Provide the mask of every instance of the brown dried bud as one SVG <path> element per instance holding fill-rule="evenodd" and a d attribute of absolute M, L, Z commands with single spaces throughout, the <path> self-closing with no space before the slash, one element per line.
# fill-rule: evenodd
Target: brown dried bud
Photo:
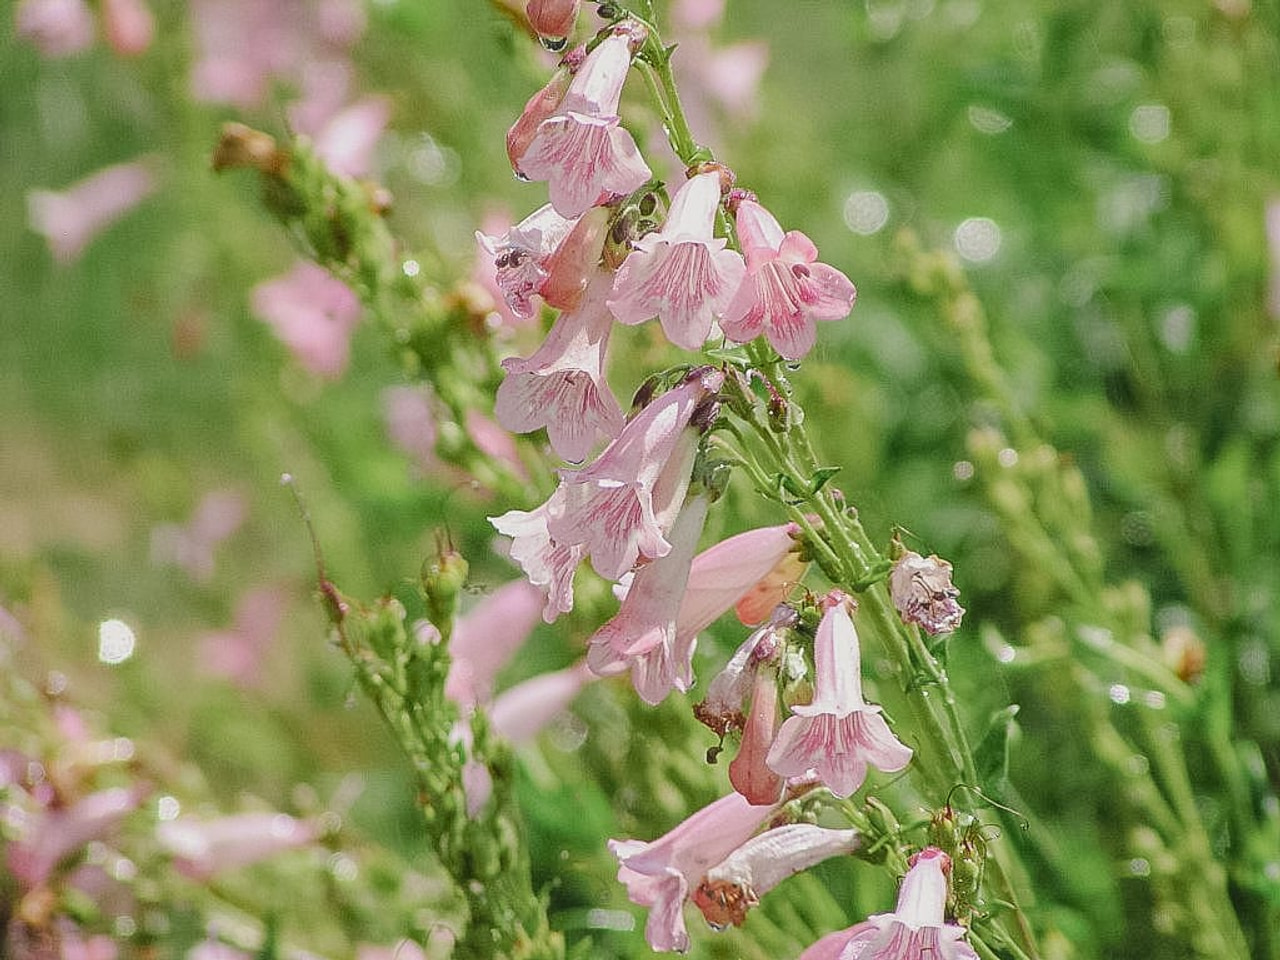
<path fill-rule="evenodd" d="M 277 176 L 284 172 L 289 162 L 288 153 L 278 147 L 274 137 L 237 122 L 228 122 L 223 126 L 218 144 L 212 157 L 212 167 L 215 172 L 221 172 L 225 170 L 246 168 L 255 169 L 266 175 Z"/>

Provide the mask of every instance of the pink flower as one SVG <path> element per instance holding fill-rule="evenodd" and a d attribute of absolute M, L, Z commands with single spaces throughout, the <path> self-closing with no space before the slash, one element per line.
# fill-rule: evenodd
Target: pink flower
<path fill-rule="evenodd" d="M 241 494 L 231 490 L 218 490 L 207 493 L 201 500 L 186 526 L 172 524 L 158 525 L 152 530 L 150 547 L 152 561 L 156 563 L 170 563 L 183 569 L 198 582 L 208 582 L 215 573 L 215 554 L 218 547 L 242 526 L 248 514 L 248 506 Z"/>
<path fill-rule="evenodd" d="M 726 239 L 713 237 L 714 216 L 720 201 L 721 179 L 717 172 L 707 172 L 690 178 L 675 195 L 663 228 L 639 239 L 619 270 L 608 306 L 621 323 L 635 326 L 657 316 L 669 341 L 690 350 L 698 350 L 709 335 L 714 317 L 722 315 L 741 284 L 746 268 L 739 253 L 726 249 Z"/>
<path fill-rule="evenodd" d="M 583 661 L 562 670 L 541 674 L 511 687 L 496 698 L 488 714 L 492 729 L 516 745 L 531 740 L 568 707 L 585 685 L 597 678 Z"/>
<path fill-rule="evenodd" d="M 502 237 L 490 236 L 477 231 L 476 240 L 496 267 L 496 283 L 506 303 L 518 319 L 527 320 L 536 315 L 532 298 L 540 292 L 549 275 L 548 264 L 553 254 L 574 226 L 574 220 L 565 218 L 549 205 L 544 205 L 513 227 Z"/>
<path fill-rule="evenodd" d="M 766 831 L 748 840 L 707 872 L 690 898 L 713 928 L 722 929 L 730 925 L 741 926 L 749 909 L 758 904 L 761 897 L 789 877 L 831 857 L 856 851 L 861 845 L 861 835 L 855 830 L 829 829 L 810 824 L 789 824 Z"/>
<path fill-rule="evenodd" d="M 373 96 L 364 98 L 333 115 L 314 137 L 314 148 L 317 155 L 334 174 L 356 178 L 366 176 L 372 167 L 374 151 L 390 117 L 390 102 L 384 97 Z"/>
<path fill-rule="evenodd" d="M 1280 198 L 1273 197 L 1268 203 L 1265 210 L 1265 230 L 1270 266 L 1270 278 L 1267 308 L 1272 318 L 1280 321 Z"/>
<path fill-rule="evenodd" d="M 774 741 L 780 722 L 776 667 L 761 664 L 756 671 L 752 689 L 750 710 L 746 713 L 739 751 L 729 766 L 730 782 L 734 789 L 755 804 L 778 802 L 785 786 L 785 778 L 771 770 L 765 760 Z"/>
<path fill-rule="evenodd" d="M 904 622 L 917 624 L 931 635 L 955 630 L 960 626 L 965 610 L 958 603 L 959 592 L 951 582 L 952 565 L 934 555 L 925 558 L 917 553 L 908 551 L 896 561 L 890 577 L 890 589 L 893 602 Z"/>
<path fill-rule="evenodd" d="M 155 836 L 162 847 L 172 856 L 178 873 L 201 882 L 222 871 L 251 865 L 281 853 L 313 842 L 322 833 L 318 825 L 280 813 L 250 812 L 206 820 L 185 817 L 158 823 Z"/>
<path fill-rule="evenodd" d="M 728 338 L 747 343 L 763 333 L 775 350 L 788 359 L 800 359 L 812 349 L 816 339 L 816 321 L 832 321 L 846 318 L 856 300 L 856 288 L 843 273 L 825 264 L 817 263 L 817 249 L 807 236 L 795 230 L 784 234 L 776 219 L 754 200 L 742 200 L 737 208 L 736 225 L 746 258 L 747 277 L 726 309 L 721 325 Z"/>
<path fill-rule="evenodd" d="M 652 173 L 637 148 L 631 134 L 622 128 L 616 112 L 631 59 L 630 41 L 626 35 L 613 35 L 602 42 L 584 61 L 555 113 L 541 122 L 526 151 L 517 160 L 517 169 L 530 180 L 548 182 L 551 204 L 563 217 L 577 216 L 606 197 L 629 194 L 648 181 Z"/>
<path fill-rule="evenodd" d="M 470 707 L 486 701 L 491 697 L 494 681 L 498 673 L 528 638 L 535 625 L 544 602 L 542 592 L 526 580 L 520 579 L 506 584 L 494 591 L 457 619 L 448 645 L 452 661 L 445 687 L 445 695 L 461 706 Z"/>
<path fill-rule="evenodd" d="M 288 603 L 288 593 L 276 584 L 252 590 L 243 595 L 237 604 L 232 629 L 204 635 L 199 642 L 199 655 L 202 666 L 207 672 L 227 679 L 244 690 L 257 686 L 261 679 L 263 661 L 276 635 Z"/>
<path fill-rule="evenodd" d="M 524 433 L 546 427 L 553 450 L 566 461 L 580 462 L 588 456 L 598 437 L 613 439 L 621 432 L 624 416 L 604 377 L 605 354 L 613 319 L 603 303 L 612 279 L 609 273 L 599 270 L 577 311 L 560 314 L 542 346 L 529 359 L 508 359 L 502 362 L 506 375 L 496 394 L 495 414 L 500 424 L 513 432 Z"/>
<path fill-rule="evenodd" d="M 846 597 L 833 590 L 816 635 L 814 651 L 815 669 L 815 693 L 811 704 L 792 706 L 793 715 L 784 722 L 767 757 L 768 767 L 786 777 L 804 776 L 811 769 L 838 798 L 848 797 L 862 785 L 869 765 L 890 773 L 905 768 L 913 752 L 893 736 L 878 706 L 867 705 L 862 695 L 858 640 Z"/>
<path fill-rule="evenodd" d="M 577 308 L 589 284 L 597 275 L 613 211 L 608 207 L 593 207 L 580 216 L 566 238 L 560 243 L 546 263 L 547 277 L 539 291 L 547 304 L 562 310 L 572 310 Z"/>
<path fill-rule="evenodd" d="M 143 0 L 102 0 L 102 13 L 104 29 L 108 43 L 114 52 L 122 56 L 137 56 L 144 52 L 153 40 L 155 27 L 153 15 Z"/>
<path fill-rule="evenodd" d="M 564 544 L 552 540 L 548 528 L 548 516 L 559 509 L 564 494 L 561 489 L 548 501 L 532 511 L 510 511 L 498 517 L 488 518 L 499 533 L 512 537 L 510 556 L 524 571 L 530 583 L 540 588 L 545 596 L 544 621 L 551 624 L 561 614 L 573 610 L 573 576 L 586 551 L 582 544 Z"/>
<path fill-rule="evenodd" d="M 529 0 L 527 7 L 527 15 L 531 26 L 541 37 L 550 42 L 561 42 L 572 33 L 577 17 L 580 0 Z"/>
<path fill-rule="evenodd" d="M 749 695 L 753 690 L 755 675 L 761 664 L 774 660 L 785 632 L 798 622 L 798 615 L 794 608 L 780 604 L 775 610 L 769 621 L 751 634 L 741 645 L 726 665 L 712 680 L 708 687 L 705 699 L 693 708 L 696 718 L 722 737 L 732 730 L 742 730 L 745 724 L 744 710 Z"/>
<path fill-rule="evenodd" d="M 348 361 L 350 336 L 361 317 L 362 308 L 356 294 L 345 284 L 317 265 L 300 261 L 289 273 L 258 285 L 251 293 L 252 311 L 272 327 L 276 335 L 290 350 L 301 365 L 319 376 L 336 378 L 344 372 Z"/>
<path fill-rule="evenodd" d="M 916 855 L 899 891 L 897 909 L 891 913 L 875 915 L 849 929 L 828 935 L 806 950 L 798 960 L 978 960 L 978 954 L 964 940 L 966 930 L 959 925 L 945 923 L 945 909 L 950 861 L 946 854 L 930 846 Z"/>
<path fill-rule="evenodd" d="M 150 787 L 139 785 L 132 787 L 116 787 L 92 793 L 66 807 L 55 809 L 46 809 L 32 816 L 18 839 L 9 844 L 8 868 L 24 889 L 30 890 L 45 883 L 63 859 L 80 850 L 91 841 L 98 840 L 110 834 L 129 813 L 136 809 L 149 792 Z"/>
<path fill-rule="evenodd" d="M 27 197 L 29 219 L 32 229 L 44 236 L 55 259 L 62 263 L 73 261 L 97 234 L 128 212 L 157 189 L 156 178 L 148 161 L 135 161 L 105 168 L 62 191 L 32 190 Z"/>
<path fill-rule="evenodd" d="M 699 439 L 687 428 L 699 407 L 723 382 L 723 373 L 704 367 L 689 375 L 684 382 L 652 402 L 626 424 L 618 437 L 586 469 L 562 471 L 559 508 L 548 513 L 547 524 L 552 539 L 561 544 L 583 544 L 598 574 L 616 581 L 642 557 L 656 560 L 672 550 L 666 536 L 684 499 Z"/>
<path fill-rule="evenodd" d="M 547 84 L 531 97 L 526 103 L 521 114 L 508 130 L 506 137 L 506 146 L 509 160 L 516 175 L 522 179 L 528 179 L 520 167 L 520 158 L 524 156 L 537 134 L 540 125 L 556 113 L 568 90 L 574 74 L 585 58 L 585 48 L 580 46 L 566 54 Z"/>
<path fill-rule="evenodd" d="M 636 573 L 616 615 L 596 631 L 589 641 L 588 662 L 592 670 L 603 677 L 630 668 L 635 690 L 646 703 L 660 703 L 673 687 L 686 692 L 692 685 L 692 657 L 696 634 L 688 635 L 683 645 L 677 642 L 677 613 L 687 580 L 694 553 L 706 519 L 709 503 L 707 496 L 696 496 L 689 500 L 679 514 L 671 530 L 671 549 L 668 554 L 641 567 Z"/>
<path fill-rule="evenodd" d="M 661 951 L 686 951 L 690 946 L 682 910 L 684 902 L 706 871 L 722 861 L 745 842 L 777 809 L 776 805 L 753 806 L 737 793 L 732 793 L 701 809 L 664 836 L 648 843 L 632 840 L 610 840 L 608 846 L 619 862 L 618 880 L 626 885 L 631 902 L 651 908 L 644 935 L 651 948 Z"/>
<path fill-rule="evenodd" d="M 479 451 L 492 459 L 502 461 L 517 475 L 526 476 L 526 471 L 514 438 L 495 422 L 473 408 L 465 411 L 464 422 L 465 430 L 475 446 Z"/>
<path fill-rule="evenodd" d="M 429 396 L 426 390 L 408 386 L 387 387 L 382 393 L 383 413 L 388 435 L 392 442 L 411 458 L 419 469 L 425 470 L 434 465 L 437 430 Z"/>
<path fill-rule="evenodd" d="M 20 0 L 15 9 L 15 25 L 16 35 L 32 43 L 43 56 L 50 58 L 67 57 L 86 50 L 93 44 L 95 29 L 92 13 L 84 0 Z"/>

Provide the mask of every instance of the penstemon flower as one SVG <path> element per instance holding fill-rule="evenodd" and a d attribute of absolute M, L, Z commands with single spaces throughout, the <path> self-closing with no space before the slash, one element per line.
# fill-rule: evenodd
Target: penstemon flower
<path fill-rule="evenodd" d="M 491 236 L 476 232 L 477 242 L 492 260 L 496 269 L 497 284 L 509 308 L 518 318 L 526 320 L 534 316 L 535 309 L 532 298 L 540 292 L 549 275 L 548 263 L 562 241 L 569 235 L 575 221 L 560 215 L 549 205 L 543 205 L 500 237 Z"/>
<path fill-rule="evenodd" d="M 739 201 L 735 220 L 747 267 L 747 277 L 724 312 L 721 327 L 730 339 L 747 343 L 763 333 L 772 347 L 786 359 L 800 359 L 809 353 L 816 341 L 816 321 L 838 321 L 848 315 L 856 299 L 856 287 L 841 271 L 817 261 L 817 248 L 806 235 L 796 230 L 785 233 L 770 212 L 751 198 Z"/>
<path fill-rule="evenodd" d="M 721 175 L 714 171 L 694 175 L 674 194 L 664 227 L 633 242 L 634 248 L 617 273 L 609 306 L 621 324 L 636 325 L 657 317 L 668 340 L 685 349 L 698 350 L 710 335 L 713 320 L 724 312 L 742 282 L 747 268 L 740 253 L 726 248 L 727 240 L 713 236 L 714 221 L 721 194 Z"/>
<path fill-rule="evenodd" d="M 498 532 L 512 538 L 509 555 L 524 571 L 530 583 L 542 590 L 545 596 L 543 620 L 551 624 L 561 614 L 573 610 L 573 576 L 585 553 L 583 544 L 563 544 L 553 540 L 548 530 L 548 516 L 562 508 L 563 492 L 559 489 L 550 500 L 531 511 L 510 511 L 500 516 L 490 518 L 490 522 Z"/>
<path fill-rule="evenodd" d="M 623 414 L 604 377 L 605 353 L 613 320 L 604 305 L 612 275 L 599 271 L 577 309 L 560 315 L 540 348 L 527 359 L 508 359 L 502 362 L 507 375 L 496 393 L 495 414 L 502 427 L 520 434 L 546 427 L 553 450 L 566 461 L 582 462 L 600 437 L 611 440 L 619 435 L 624 423 Z"/>
<path fill-rule="evenodd" d="M 617 110 L 631 58 L 631 39 L 622 33 L 607 37 L 583 62 L 555 113 L 540 123 L 526 150 L 513 161 L 518 172 L 529 180 L 548 182 L 551 205 L 564 217 L 575 217 L 605 198 L 632 193 L 651 178 L 651 170 L 640 154 L 630 133 L 620 126 Z"/>
<path fill-rule="evenodd" d="M 805 951 L 797 960 L 978 960 L 978 954 L 964 939 L 966 932 L 962 926 L 944 922 L 950 860 L 943 851 L 930 847 L 915 856 L 900 889 L 896 910 L 891 913 L 874 915 L 853 927 L 824 937 Z"/>
<path fill-rule="evenodd" d="M 785 777 L 801 776 L 810 770 L 839 798 L 848 797 L 863 784 L 869 765 L 890 773 L 905 768 L 914 752 L 895 738 L 877 706 L 866 704 L 862 692 L 858 637 L 850 614 L 849 599 L 835 590 L 826 600 L 827 608 L 817 631 L 814 648 L 815 670 L 815 693 L 811 704 L 792 706 L 793 716 L 785 721 L 767 757 L 768 767 Z"/>
<path fill-rule="evenodd" d="M 449 641 L 451 663 L 444 690 L 446 696 L 462 707 L 470 707 L 489 700 L 497 674 L 525 642 L 536 624 L 544 600 L 541 591 L 526 580 L 518 579 L 499 587 L 456 620 Z M 422 629 L 427 631 L 426 640 L 438 639 L 438 632 L 427 623 Z"/>
<path fill-rule="evenodd" d="M 953 631 L 959 627 L 965 611 L 958 601 L 959 592 L 952 583 L 952 568 L 950 563 L 935 556 L 926 558 L 916 553 L 908 551 L 896 561 L 890 577 L 890 587 L 892 600 L 904 622 L 917 624 L 930 635 Z"/>

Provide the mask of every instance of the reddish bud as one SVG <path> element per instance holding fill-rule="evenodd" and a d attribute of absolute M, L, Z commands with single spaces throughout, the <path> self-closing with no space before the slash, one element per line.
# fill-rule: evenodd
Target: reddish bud
<path fill-rule="evenodd" d="M 572 33 L 576 21 L 580 0 L 529 0 L 526 10 L 529 23 L 541 37 L 553 40 L 562 40 Z"/>
<path fill-rule="evenodd" d="M 567 57 L 544 87 L 528 100 L 520 116 L 507 132 L 506 139 L 507 152 L 514 172 L 523 178 L 520 162 L 535 137 L 542 122 L 555 114 L 568 90 L 573 77 L 574 68 L 569 64 L 579 62 L 576 58 Z"/>
<path fill-rule="evenodd" d="M 539 292 L 547 304 L 565 311 L 576 309 L 590 279 L 595 275 L 607 233 L 611 212 L 608 207 L 593 207 L 581 216 L 574 227 L 544 265 L 549 275 Z"/>

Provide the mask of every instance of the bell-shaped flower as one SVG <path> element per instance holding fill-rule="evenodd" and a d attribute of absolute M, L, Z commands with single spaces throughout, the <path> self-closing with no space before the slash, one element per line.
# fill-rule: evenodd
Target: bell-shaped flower
<path fill-rule="evenodd" d="M 551 205 L 564 217 L 575 217 L 604 198 L 632 193 L 652 176 L 630 133 L 620 126 L 617 108 L 631 60 L 631 40 L 625 35 L 615 34 L 602 41 L 589 55 L 578 70 L 556 112 L 539 123 L 535 135 L 522 155 L 514 159 L 517 170 L 530 180 L 548 182 Z"/>
<path fill-rule="evenodd" d="M 631 840 L 610 840 L 608 846 L 619 862 L 618 880 L 626 885 L 631 902 L 651 908 L 645 931 L 646 940 L 653 950 L 685 952 L 689 947 L 689 939 L 683 916 L 683 903 L 708 869 L 721 862 L 750 838 L 777 809 L 776 805 L 753 806 L 737 793 L 732 793 L 699 810 L 661 838 L 650 842 Z"/>
<path fill-rule="evenodd" d="M 561 216 L 549 205 L 543 205 L 500 237 L 476 233 L 477 242 L 495 265 L 497 286 L 515 317 L 526 320 L 534 316 L 535 308 L 532 298 L 539 293 L 549 274 L 547 265 L 552 255 L 574 226 L 574 221 Z"/>
<path fill-rule="evenodd" d="M 967 931 L 962 926 L 944 922 L 950 860 L 943 851 L 930 847 L 915 856 L 899 891 L 896 911 L 875 915 L 849 929 L 828 935 L 807 949 L 797 960 L 978 960 L 978 954 L 964 939 Z"/>
<path fill-rule="evenodd" d="M 158 183 L 151 162 L 135 161 L 104 168 L 63 191 L 33 190 L 27 195 L 28 215 L 32 229 L 44 236 L 55 259 L 64 264 L 75 260 L 96 235 L 127 213 L 157 189 Z"/>
<path fill-rule="evenodd" d="M 560 509 L 563 493 L 561 488 L 550 500 L 531 511 L 511 511 L 489 520 L 498 532 L 512 538 L 510 556 L 523 570 L 530 583 L 539 588 L 545 596 L 543 619 L 550 624 L 561 614 L 573 610 L 573 576 L 586 551 L 582 544 L 565 544 L 553 540 L 548 529 L 548 519 L 551 513 Z"/>
<path fill-rule="evenodd" d="M 635 690 L 646 703 L 657 704 L 674 688 L 686 692 L 692 685 L 692 657 L 695 634 L 683 646 L 677 642 L 677 612 L 688 578 L 693 556 L 707 516 L 709 501 L 705 495 L 690 498 L 680 512 L 671 530 L 671 552 L 642 566 L 636 573 L 616 615 L 596 631 L 589 641 L 588 664 L 600 676 L 615 674 L 630 668 Z"/>
<path fill-rule="evenodd" d="M 713 928 L 722 929 L 730 925 L 741 926 L 749 909 L 759 903 L 759 899 L 787 878 L 831 857 L 854 852 L 860 847 L 862 837 L 857 831 L 825 828 L 810 824 L 790 824 L 768 830 L 748 840 L 719 864 L 707 871 L 690 898 Z"/>
<path fill-rule="evenodd" d="M 891 598 L 903 621 L 916 624 L 931 635 L 955 630 L 960 626 L 965 610 L 958 602 L 959 592 L 952 582 L 952 565 L 934 555 L 927 558 L 909 550 L 896 561 L 890 577 Z"/>
<path fill-rule="evenodd" d="M 747 276 L 725 312 L 720 326 L 730 339 L 744 343 L 764 334 L 777 353 L 791 360 L 803 358 L 812 348 L 816 339 L 816 322 L 840 320 L 849 314 L 857 295 L 853 284 L 841 271 L 817 261 L 817 248 L 805 234 L 794 230 L 784 234 L 776 219 L 760 204 L 750 199 L 741 201 L 736 212 L 737 232 L 746 258 Z"/>
<path fill-rule="evenodd" d="M 747 268 L 740 254 L 726 248 L 726 239 L 714 237 L 714 222 L 721 195 L 721 175 L 715 171 L 692 176 L 674 195 L 664 227 L 635 241 L 632 250 L 617 273 L 609 306 L 620 323 L 637 325 L 657 316 L 669 341 L 685 349 L 698 350 L 710 334 L 714 317 L 722 316 L 743 280 Z"/>
<path fill-rule="evenodd" d="M 337 378 L 344 372 L 348 361 L 351 335 L 362 315 L 361 303 L 353 290 L 322 267 L 308 262 L 299 262 L 289 273 L 258 285 L 251 293 L 251 310 L 267 323 L 304 368 L 322 377 Z"/>
<path fill-rule="evenodd" d="M 317 823 L 299 820 L 284 813 L 248 812 L 211 819 L 182 817 L 157 824 L 156 837 L 160 844 L 173 858 L 175 870 L 191 879 L 202 881 L 222 871 L 252 865 L 287 850 L 310 844 L 323 832 Z"/>
<path fill-rule="evenodd" d="M 553 542 L 584 545 L 598 574 L 616 581 L 642 558 L 653 560 L 671 552 L 666 536 L 684 500 L 699 440 L 689 425 L 695 413 L 723 382 L 722 372 L 702 367 L 636 414 L 594 462 L 580 470 L 564 470 L 558 494 L 563 509 L 550 511 L 546 522 Z"/>
<path fill-rule="evenodd" d="M 879 707 L 865 703 L 862 692 L 859 641 L 850 614 L 848 598 L 834 590 L 815 636 L 814 656 L 816 673 L 812 703 L 792 707 L 793 714 L 780 729 L 766 760 L 770 768 L 785 777 L 804 776 L 810 769 L 838 798 L 848 797 L 862 785 L 870 765 L 888 773 L 903 769 L 909 762 L 913 752 L 892 735 Z"/>
<path fill-rule="evenodd" d="M 520 434 L 546 427 L 553 450 L 563 459 L 578 463 L 586 458 L 599 437 L 612 440 L 621 432 L 625 418 L 604 377 L 605 357 L 612 319 L 604 304 L 612 276 L 599 270 L 577 310 L 560 315 L 540 348 L 527 359 L 508 359 L 502 362 L 506 375 L 496 394 L 495 414 L 502 427 Z"/>
<path fill-rule="evenodd" d="M 457 618 L 449 640 L 451 663 L 444 694 L 461 707 L 470 707 L 490 699 L 497 674 L 524 644 L 535 626 L 544 604 L 543 591 L 526 580 L 520 579 L 503 585 L 484 598 L 474 607 Z"/>
<path fill-rule="evenodd" d="M 548 42 L 561 42 L 572 33 L 577 17 L 580 0 L 529 0 L 526 10 L 529 23 L 542 39 Z"/>
<path fill-rule="evenodd" d="M 724 737 L 730 730 L 742 730 L 745 724 L 744 710 L 753 688 L 756 673 L 760 665 L 776 658 L 783 632 L 796 624 L 798 615 L 794 608 L 779 604 L 768 622 L 752 633 L 740 646 L 723 669 L 714 677 L 708 686 L 706 698 L 694 708 L 695 717 L 719 736 Z"/>

